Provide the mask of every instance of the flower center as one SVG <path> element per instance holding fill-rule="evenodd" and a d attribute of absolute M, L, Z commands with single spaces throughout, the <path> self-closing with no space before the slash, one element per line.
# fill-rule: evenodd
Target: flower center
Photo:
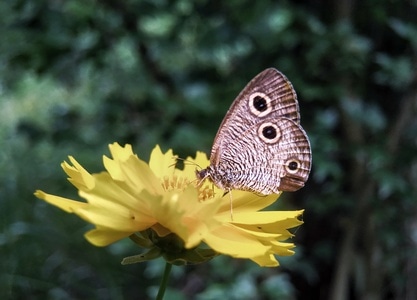
<path fill-rule="evenodd" d="M 171 176 L 165 176 L 162 181 L 162 185 L 165 191 L 181 190 L 179 191 L 181 191 L 185 189 L 189 184 L 194 183 L 197 185 L 197 181 L 196 180 L 190 181 L 188 178 L 175 175 Z M 206 185 L 205 186 L 196 187 L 198 188 L 198 198 L 200 201 L 204 201 L 210 199 L 214 197 L 214 192 L 213 188 Z"/>
<path fill-rule="evenodd" d="M 190 181 L 186 178 L 184 177 L 180 177 L 176 175 L 174 175 L 169 177 L 167 176 L 164 177 L 162 183 L 163 188 L 167 191 L 178 190 L 184 190 L 190 183 Z"/>
<path fill-rule="evenodd" d="M 214 192 L 213 188 L 211 188 L 207 186 L 203 186 L 198 189 L 198 198 L 200 201 L 204 201 L 210 199 L 214 197 Z"/>

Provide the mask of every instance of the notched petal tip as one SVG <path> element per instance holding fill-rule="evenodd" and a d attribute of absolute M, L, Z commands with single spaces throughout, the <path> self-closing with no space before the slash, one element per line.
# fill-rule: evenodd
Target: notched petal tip
<path fill-rule="evenodd" d="M 93 176 L 85 169 L 71 156 L 68 156 L 69 159 L 72 164 L 72 165 L 65 161 L 61 164 L 61 166 L 66 174 L 69 176 L 69 181 L 76 187 L 81 190 L 89 190 L 93 189 L 95 185 L 95 181 Z"/>
<path fill-rule="evenodd" d="M 125 144 L 125 146 L 123 147 L 119 144 L 116 142 L 112 144 L 109 144 L 109 149 L 112 156 L 113 157 L 123 161 L 129 158 L 130 156 L 135 155 L 133 152 L 132 146 L 129 144 Z"/>
<path fill-rule="evenodd" d="M 180 170 L 175 169 L 176 161 L 177 163 L 178 156 L 174 154 L 172 149 L 168 149 L 164 154 L 159 145 L 156 145 L 152 151 L 150 156 L 149 163 L 149 167 L 158 178 L 162 179 L 165 177 L 172 176 L 176 172 Z"/>

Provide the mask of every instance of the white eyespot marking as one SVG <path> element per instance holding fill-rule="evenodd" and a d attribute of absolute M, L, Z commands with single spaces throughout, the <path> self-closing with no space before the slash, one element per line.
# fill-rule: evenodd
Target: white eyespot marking
<path fill-rule="evenodd" d="M 299 171 L 301 164 L 299 160 L 293 158 L 288 160 L 285 163 L 285 168 L 288 173 L 293 174 L 297 173 Z"/>
<path fill-rule="evenodd" d="M 278 142 L 281 138 L 281 132 L 278 126 L 277 125 L 270 122 L 267 122 L 260 125 L 257 132 L 261 140 L 268 144 L 273 144 Z"/>
<path fill-rule="evenodd" d="M 252 93 L 249 97 L 249 107 L 252 114 L 258 117 L 262 117 L 266 116 L 271 113 L 272 109 L 272 103 L 271 105 L 272 100 L 266 94 L 259 92 L 254 92 L 256 93 Z"/>

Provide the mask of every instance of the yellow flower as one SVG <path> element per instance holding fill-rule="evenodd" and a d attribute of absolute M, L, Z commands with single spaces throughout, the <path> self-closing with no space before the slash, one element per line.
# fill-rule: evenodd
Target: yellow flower
<path fill-rule="evenodd" d="M 109 146 L 113 159 L 103 156 L 103 161 L 106 171 L 96 174 L 89 174 L 71 155 L 68 160 L 72 163 L 63 162 L 62 167 L 69 177 L 69 181 L 79 190 L 79 196 L 88 201 L 82 202 L 49 194 L 39 190 L 34 195 L 70 213 L 74 213 L 96 227 L 85 234 L 86 240 L 97 246 L 105 246 L 128 236 L 140 246 L 150 249 L 148 253 L 125 259 L 125 263 L 136 262 L 162 256 L 169 262 L 178 264 L 203 262 L 220 253 L 239 258 L 250 259 L 262 266 L 278 266 L 275 255 L 292 255 L 294 244 L 282 242 L 292 236 L 288 229 L 302 224 L 297 218 L 303 211 L 259 211 L 275 201 L 278 195 L 260 196 L 248 192 L 236 191 L 226 194 L 208 182 L 199 187 L 195 177 L 195 166 L 205 166 L 209 163 L 205 154 L 197 151 L 196 158 L 186 158 L 183 169 L 175 168 L 176 157 L 171 150 L 163 154 L 158 145 L 153 150 L 148 164 L 141 160 L 133 153 L 131 145 L 123 147 L 115 143 Z M 233 202 L 233 220 L 230 214 L 230 196 Z"/>

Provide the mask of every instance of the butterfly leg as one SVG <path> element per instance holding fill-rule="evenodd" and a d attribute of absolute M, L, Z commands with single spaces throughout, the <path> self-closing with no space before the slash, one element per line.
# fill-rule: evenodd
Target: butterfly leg
<path fill-rule="evenodd" d="M 231 191 L 228 191 L 224 194 L 228 193 L 229 194 L 230 204 L 230 213 L 231 221 L 233 221 L 233 199 Z"/>

